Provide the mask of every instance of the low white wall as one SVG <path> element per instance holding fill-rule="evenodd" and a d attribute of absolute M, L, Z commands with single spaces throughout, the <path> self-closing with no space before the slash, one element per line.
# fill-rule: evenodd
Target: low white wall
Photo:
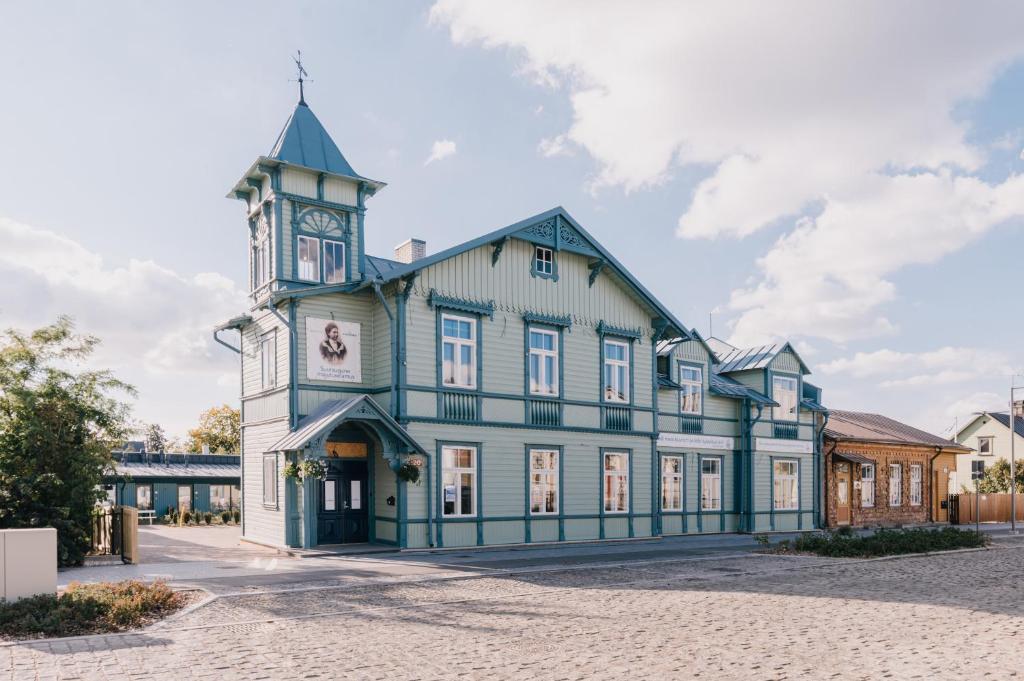
<path fill-rule="evenodd" d="M 11 601 L 39 594 L 56 594 L 57 580 L 57 537 L 55 528 L 41 528 L 39 529 L 18 529 L 0 530 L 0 599 Z"/>

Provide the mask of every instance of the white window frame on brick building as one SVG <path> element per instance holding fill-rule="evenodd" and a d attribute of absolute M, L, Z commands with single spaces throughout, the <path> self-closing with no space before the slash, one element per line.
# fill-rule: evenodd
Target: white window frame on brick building
<path fill-rule="evenodd" d="M 898 507 L 902 506 L 902 465 L 897 463 L 891 463 L 889 466 L 889 477 L 888 481 L 889 499 L 889 507 Z"/>
<path fill-rule="evenodd" d="M 875 468 L 875 464 L 861 464 L 861 508 L 873 508 L 875 505 L 875 483 L 876 477 Z"/>
<path fill-rule="evenodd" d="M 922 484 L 922 468 L 921 464 L 910 464 L 910 506 L 921 506 L 923 502 Z"/>

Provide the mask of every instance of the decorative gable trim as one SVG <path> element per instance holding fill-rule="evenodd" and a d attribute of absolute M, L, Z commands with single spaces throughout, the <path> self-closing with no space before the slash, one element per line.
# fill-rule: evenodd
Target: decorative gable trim
<path fill-rule="evenodd" d="M 639 340 L 644 335 L 638 330 L 612 326 L 602 321 L 597 325 L 597 331 L 599 335 L 604 335 L 615 336 Z"/>
<path fill-rule="evenodd" d="M 525 312 L 522 316 L 526 323 L 531 323 L 542 324 L 570 329 L 572 325 L 572 320 L 570 316 L 554 316 L 531 312 Z"/>
<path fill-rule="evenodd" d="M 467 300 L 444 296 L 437 293 L 436 289 L 431 289 L 428 298 L 428 306 L 432 308 L 440 308 L 483 315 L 487 316 L 493 320 L 494 314 L 494 301 L 492 300 L 482 304 Z"/>

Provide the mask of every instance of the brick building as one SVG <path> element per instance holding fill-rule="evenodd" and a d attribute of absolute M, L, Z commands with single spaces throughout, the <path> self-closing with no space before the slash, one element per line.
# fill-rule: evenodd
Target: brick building
<path fill-rule="evenodd" d="M 824 433 L 826 518 L 826 526 L 896 526 L 948 521 L 946 504 L 951 480 L 955 480 L 957 455 L 970 451 L 964 446 L 877 414 L 832 410 Z"/>

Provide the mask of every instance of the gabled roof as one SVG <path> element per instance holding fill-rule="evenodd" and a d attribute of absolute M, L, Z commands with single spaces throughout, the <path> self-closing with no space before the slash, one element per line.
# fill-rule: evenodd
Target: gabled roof
<path fill-rule="evenodd" d="M 717 337 L 712 336 L 707 339 L 708 346 L 720 357 L 738 348 Z"/>
<path fill-rule="evenodd" d="M 746 348 L 737 348 L 730 346 L 731 350 L 726 349 L 724 353 L 719 355 L 720 364 L 718 371 L 724 373 L 735 371 L 767 368 L 775 357 L 784 351 L 788 350 L 794 355 L 799 363 L 803 373 L 810 373 L 809 369 L 789 342 Z"/>
<path fill-rule="evenodd" d="M 1005 428 L 1009 429 L 1009 413 L 993 412 L 986 412 L 986 414 L 1003 425 Z M 1024 417 L 1018 416 L 1014 420 L 1014 429 L 1017 435 L 1024 437 Z"/>
<path fill-rule="evenodd" d="M 351 177 L 359 177 L 356 173 L 318 119 L 304 102 L 300 102 L 296 106 L 275 143 L 269 158 L 335 174 Z"/>
<path fill-rule="evenodd" d="M 841 410 L 831 410 L 829 421 L 825 429 L 825 436 L 833 440 L 855 440 L 859 441 L 932 446 L 967 451 L 971 451 L 967 447 L 881 415 Z"/>
<path fill-rule="evenodd" d="M 383 276 L 392 270 L 405 264 L 398 261 L 375 256 L 366 255 L 366 262 L 368 270 L 366 274 L 371 277 Z"/>
<path fill-rule="evenodd" d="M 426 451 L 409 435 L 407 431 L 373 400 L 368 395 L 360 395 L 348 398 L 323 402 L 307 416 L 298 422 L 295 430 L 285 436 L 271 447 L 268 451 L 296 451 L 308 447 L 311 441 L 326 434 L 350 417 L 365 418 L 369 414 L 382 424 L 395 438 L 417 453 L 427 457 Z"/>
<path fill-rule="evenodd" d="M 523 231 L 533 228 L 555 218 L 565 221 L 566 225 L 575 230 L 586 243 L 587 250 L 593 252 L 596 258 L 602 260 L 615 269 L 618 275 L 681 336 L 690 339 L 690 333 L 687 327 L 683 324 L 613 256 L 560 206 L 547 211 L 410 263 L 395 267 L 382 274 L 375 280 L 380 284 L 395 280 L 424 268 L 485 245 L 494 243 Z M 363 285 L 370 286 L 374 281 L 370 281 Z"/>
<path fill-rule="evenodd" d="M 699 342 L 705 349 L 708 353 L 712 364 L 716 364 L 719 362 L 718 357 L 713 348 L 709 345 L 695 328 L 690 330 L 690 337 L 659 341 L 657 345 L 657 354 L 660 356 L 668 356 L 681 343 L 691 341 Z"/>

